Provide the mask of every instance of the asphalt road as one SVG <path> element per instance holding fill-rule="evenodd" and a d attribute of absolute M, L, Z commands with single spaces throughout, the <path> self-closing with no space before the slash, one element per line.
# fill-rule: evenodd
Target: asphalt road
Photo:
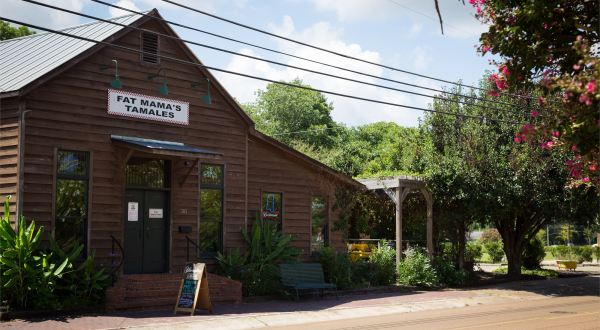
<path fill-rule="evenodd" d="M 433 310 L 418 312 L 348 319 L 315 323 L 310 323 L 285 327 L 273 327 L 267 329 L 285 329 L 289 330 L 298 329 L 306 330 L 320 329 L 327 330 L 331 329 L 358 330 L 387 329 L 544 329 L 600 329 L 600 298 L 589 296 L 578 296 L 574 297 L 560 297 L 527 301 L 513 302 L 506 304 L 472 306 L 456 309 Z"/>

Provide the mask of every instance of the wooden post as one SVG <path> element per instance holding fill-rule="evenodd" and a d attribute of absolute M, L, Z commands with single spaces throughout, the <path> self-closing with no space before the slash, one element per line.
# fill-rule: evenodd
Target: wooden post
<path fill-rule="evenodd" d="M 395 205 L 396 203 L 396 264 L 399 264 L 402 258 L 402 203 L 403 187 L 397 187 L 395 196 L 396 198 Z"/>
<path fill-rule="evenodd" d="M 426 199 L 427 205 L 427 246 L 428 256 L 432 258 L 434 250 L 433 245 L 433 218 L 432 214 L 433 204 L 433 200 L 431 192 L 425 188 L 422 188 L 421 191 Z"/>

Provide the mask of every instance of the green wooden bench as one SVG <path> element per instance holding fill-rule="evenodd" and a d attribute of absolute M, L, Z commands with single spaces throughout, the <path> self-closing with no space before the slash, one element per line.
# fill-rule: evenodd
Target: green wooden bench
<path fill-rule="evenodd" d="M 295 290 L 296 300 L 300 299 L 298 294 L 302 291 L 311 290 L 318 290 L 322 297 L 324 289 L 331 289 L 335 290 L 336 297 L 337 299 L 337 288 L 335 284 L 325 282 L 323 270 L 321 264 L 317 263 L 288 263 L 279 265 L 280 269 L 282 285 L 286 288 Z"/>

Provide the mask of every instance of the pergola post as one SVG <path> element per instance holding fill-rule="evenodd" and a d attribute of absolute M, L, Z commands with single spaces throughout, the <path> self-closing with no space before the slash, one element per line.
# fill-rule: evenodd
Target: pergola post
<path fill-rule="evenodd" d="M 403 201 L 402 197 L 403 189 L 402 187 L 397 187 L 395 196 L 396 198 L 395 204 L 396 208 L 396 264 L 399 264 L 402 258 L 402 207 Z"/>
<path fill-rule="evenodd" d="M 433 243 L 433 200 L 431 192 L 426 188 L 421 188 L 421 192 L 422 192 L 426 200 L 427 204 L 427 230 L 426 228 L 427 236 L 427 247 L 428 257 L 432 257 L 434 252 Z"/>

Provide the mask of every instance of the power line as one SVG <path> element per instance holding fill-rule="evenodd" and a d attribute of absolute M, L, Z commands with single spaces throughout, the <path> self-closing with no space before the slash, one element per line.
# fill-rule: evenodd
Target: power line
<path fill-rule="evenodd" d="M 230 54 L 285 67 L 315 74 L 375 87 L 423 97 L 427 97 L 433 99 L 449 101 L 446 97 L 425 94 L 378 84 L 372 83 L 365 81 L 349 78 L 327 73 L 287 64 L 271 60 L 261 58 L 224 49 L 184 39 L 178 37 L 128 25 L 94 16 L 47 4 L 32 0 L 22 0 L 36 5 L 96 20 L 134 30 L 139 31 L 152 33 L 163 37 L 206 48 Z M 474 106 L 489 110 L 502 111 L 507 111 L 522 115 L 528 113 L 524 112 L 515 111 L 511 109 L 504 109 L 458 100 L 451 100 L 464 105 Z"/>
<path fill-rule="evenodd" d="M 427 18 L 437 23 L 439 22 L 439 20 L 429 15 L 422 12 L 409 7 L 398 2 L 394 0 L 387 0 L 390 2 L 398 6 L 410 11 L 419 15 Z M 443 24 L 457 31 L 466 33 L 467 31 L 464 30 L 456 27 L 447 23 Z"/>
<path fill-rule="evenodd" d="M 91 0 L 97 3 L 139 15 L 152 18 L 170 24 L 187 29 L 241 44 L 278 54 L 325 66 L 364 76 L 412 87 L 450 95 L 457 96 L 480 101 L 484 101 L 496 104 L 511 106 L 520 106 L 511 103 L 495 100 L 485 99 L 480 97 L 462 94 L 435 88 L 424 86 L 383 77 L 354 70 L 323 62 L 288 53 L 272 49 L 225 36 L 203 30 L 176 22 L 168 20 L 141 12 L 106 2 L 101 0 Z M 238 55 L 254 59 L 255 57 L 244 54 L 238 54 Z"/>
<path fill-rule="evenodd" d="M 300 41 L 273 33 L 225 18 L 170 0 L 161 0 L 163 1 L 182 8 L 207 16 L 241 27 L 287 41 L 318 50 L 346 58 L 358 61 L 376 66 L 403 73 L 450 84 L 457 86 L 461 85 L 467 87 L 485 92 L 485 89 L 479 87 L 468 85 L 464 85 L 451 81 L 401 69 L 363 59 L 353 56 L 341 53 Z M 501 94 L 514 97 L 527 98 L 532 98 L 528 96 L 501 92 L 499 93 Z"/>
<path fill-rule="evenodd" d="M 139 54 L 155 56 L 164 59 L 178 63 L 216 71 L 253 79 L 300 89 L 308 90 L 326 94 L 374 103 L 427 112 L 444 114 L 464 118 L 475 119 L 483 121 L 487 120 L 512 124 L 519 124 L 516 122 L 506 120 L 489 118 L 485 116 L 459 114 L 450 112 L 436 110 L 401 104 L 373 99 L 336 92 L 319 89 L 270 79 L 233 71 L 223 69 L 209 66 L 164 55 L 152 53 L 104 41 L 100 41 L 48 28 L 3 17 L 0 16 L 0 20 L 3 20 L 12 23 L 29 27 L 35 29 L 65 36 L 97 44 L 101 44 L 107 46 Z"/>

